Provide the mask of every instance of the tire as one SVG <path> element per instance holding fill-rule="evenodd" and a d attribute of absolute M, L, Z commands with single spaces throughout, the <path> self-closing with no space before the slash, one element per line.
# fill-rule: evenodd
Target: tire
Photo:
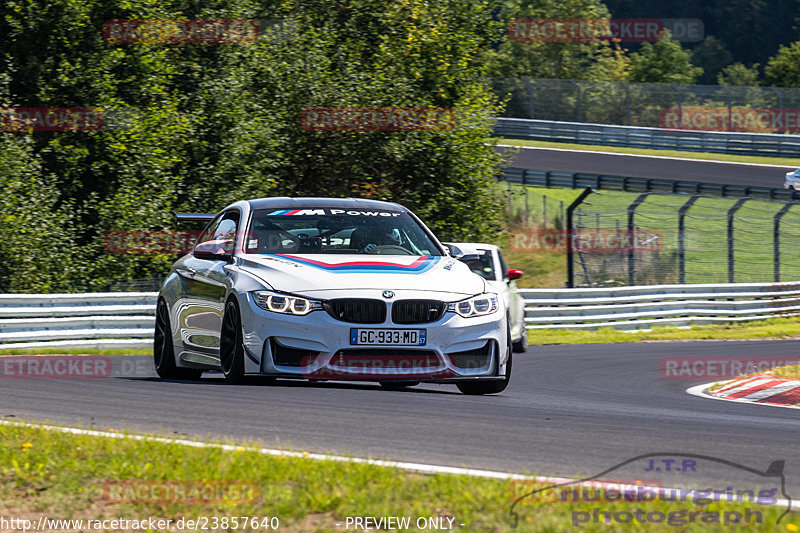
<path fill-rule="evenodd" d="M 456 384 L 459 391 L 466 395 L 480 395 L 500 393 L 506 389 L 510 380 L 512 367 L 512 355 L 510 331 L 510 326 L 507 331 L 507 353 L 506 373 L 504 379 L 496 381 L 472 382 L 465 382 Z"/>
<path fill-rule="evenodd" d="M 413 387 L 419 384 L 419 381 L 379 381 L 381 387 L 386 390 L 402 390 L 408 388 Z"/>
<path fill-rule="evenodd" d="M 195 380 L 199 378 L 203 371 L 199 369 L 183 368 L 177 367 L 175 360 L 171 328 L 170 324 L 168 306 L 163 299 L 158 301 L 156 316 L 154 338 L 154 361 L 155 369 L 159 377 L 163 379 L 176 379 Z"/>
<path fill-rule="evenodd" d="M 220 362 L 225 380 L 228 384 L 238 384 L 244 382 L 244 352 L 243 337 L 240 312 L 238 304 L 234 298 L 230 298 L 226 304 L 223 317 L 220 341 Z"/>
<path fill-rule="evenodd" d="M 512 349 L 514 353 L 525 353 L 527 349 L 528 339 L 528 334 L 527 329 L 526 330 L 523 325 L 523 331 L 521 337 L 518 341 L 512 341 Z"/>

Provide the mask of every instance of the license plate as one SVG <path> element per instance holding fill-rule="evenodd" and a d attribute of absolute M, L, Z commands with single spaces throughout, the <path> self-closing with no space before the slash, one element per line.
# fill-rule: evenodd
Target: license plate
<path fill-rule="evenodd" d="M 380 345 L 403 346 L 422 346 L 426 345 L 426 329 L 371 329 L 351 328 L 350 335 L 350 345 Z"/>

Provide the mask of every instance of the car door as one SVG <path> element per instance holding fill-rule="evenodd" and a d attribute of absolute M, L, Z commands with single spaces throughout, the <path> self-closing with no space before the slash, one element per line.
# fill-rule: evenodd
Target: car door
<path fill-rule="evenodd" d="M 181 356 L 184 360 L 207 364 L 217 364 L 219 360 L 219 351 L 220 335 L 225 296 L 230 286 L 230 280 L 225 269 L 229 262 L 223 260 L 202 259 L 192 255 L 184 261 L 178 272 L 181 276 L 184 301 L 179 316 L 182 332 L 184 352 Z M 240 214 L 238 210 L 229 210 L 215 219 L 198 239 L 196 247 L 217 247 L 230 254 L 234 252 L 237 233 L 239 229 Z"/>

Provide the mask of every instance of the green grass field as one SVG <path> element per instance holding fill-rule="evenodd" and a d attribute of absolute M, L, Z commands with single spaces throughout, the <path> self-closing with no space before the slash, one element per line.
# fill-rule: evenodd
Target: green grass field
<path fill-rule="evenodd" d="M 509 531 L 542 532 L 571 530 L 577 521 L 589 521 L 580 526 L 584 531 L 664 531 L 666 516 L 676 520 L 676 531 L 773 531 L 786 507 L 746 503 L 639 501 L 564 502 L 530 494 L 545 485 L 507 480 L 443 474 L 425 475 L 383 466 L 307 458 L 265 455 L 249 448 L 259 443 L 237 443 L 230 449 L 192 447 L 178 444 L 64 433 L 35 427 L 0 425 L 0 443 L 2 516 L 38 521 L 43 515 L 50 519 L 97 520 L 123 519 L 128 520 L 171 520 L 173 526 L 179 521 L 207 517 L 206 531 L 271 531 L 277 517 L 279 531 L 297 533 L 363 531 L 351 521 L 356 517 L 408 517 L 412 526 L 402 531 L 432 531 L 416 527 L 417 519 L 433 519 L 435 524 L 455 524 L 453 530 L 486 533 Z M 736 515 L 744 518 L 746 509 L 751 509 L 749 524 L 708 524 L 695 517 L 688 523 L 689 512 L 695 511 L 719 522 Z M 639 510 L 642 521 L 605 526 L 600 511 L 622 517 Z M 796 513 L 782 518 L 780 527 L 794 532 L 800 519 Z M 512 505 L 517 498 L 518 528 L 512 529 Z M 184 495 L 173 488 L 177 486 L 191 487 Z M 224 492 L 213 491 L 213 487 L 230 487 Z M 592 522 L 595 511 L 601 522 Z M 186 531 L 203 529 L 183 526 Z M 211 492 L 196 487 L 212 487 Z M 84 521 L 83 531 L 91 530 Z M 351 527 L 345 527 L 350 516 Z"/>
<path fill-rule="evenodd" d="M 543 253 L 528 241 L 515 241 L 515 234 L 537 228 L 560 228 L 564 226 L 562 211 L 580 194 L 581 190 L 503 184 L 499 186 L 506 198 L 511 217 L 509 234 L 497 243 L 503 248 L 510 266 L 526 271 L 527 275 L 518 282 L 520 287 L 560 288 L 566 282 L 566 258 L 564 253 Z M 689 208 L 685 219 L 686 283 L 728 283 L 727 212 L 738 203 L 736 199 L 701 197 Z M 758 200 L 749 200 L 736 210 L 734 221 L 734 282 L 773 282 L 773 218 L 785 204 Z M 640 254 L 639 284 L 678 283 L 678 211 L 688 200 L 689 196 L 652 194 L 635 210 L 635 225 L 639 230 L 656 236 L 660 241 L 660 252 Z M 589 230 L 598 227 L 610 232 L 627 228 L 628 208 L 640 194 L 617 191 L 598 191 L 591 194 L 576 212 L 576 222 Z M 781 280 L 800 280 L 800 252 L 794 244 L 800 241 L 800 210 L 793 208 L 784 215 L 781 222 Z M 620 285 L 628 281 L 612 265 L 626 267 L 622 254 L 585 254 L 584 258 L 591 268 Z"/>
<path fill-rule="evenodd" d="M 593 331 L 580 331 L 553 329 L 529 330 L 529 345 L 566 344 L 607 343 L 705 340 L 783 340 L 800 338 L 800 322 L 795 318 L 775 318 L 771 319 L 735 324 L 693 326 L 689 328 L 665 327 L 655 327 L 650 331 L 622 331 L 609 328 L 603 328 Z"/>
<path fill-rule="evenodd" d="M 690 152 L 674 150 L 664 150 L 637 148 L 619 147 L 600 145 L 592 145 L 529 140 L 499 137 L 495 140 L 500 144 L 548 148 L 556 148 L 573 150 L 596 151 L 642 155 L 669 157 L 704 160 L 727 161 L 757 164 L 775 165 L 795 168 L 800 167 L 800 158 L 789 158 L 765 156 L 755 156 L 701 152 Z"/>

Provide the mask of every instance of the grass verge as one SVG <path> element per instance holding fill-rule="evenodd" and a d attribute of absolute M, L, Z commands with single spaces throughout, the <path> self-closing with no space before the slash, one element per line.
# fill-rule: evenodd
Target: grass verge
<path fill-rule="evenodd" d="M 603 328 L 593 331 L 576 331 L 553 329 L 529 330 L 529 344 L 536 345 L 555 344 L 622 343 L 656 341 L 724 340 L 780 340 L 800 338 L 800 322 L 795 318 L 775 318 L 761 321 L 755 321 L 744 324 L 735 324 L 704 326 L 693 326 L 689 328 L 665 327 L 655 327 L 650 331 L 639 331 L 631 332 L 621 331 L 610 328 Z"/>
<path fill-rule="evenodd" d="M 800 158 L 789 158 L 762 156 L 754 156 L 698 152 L 690 152 L 674 150 L 666 150 L 620 147 L 600 145 L 592 145 L 529 140 L 499 137 L 497 140 L 498 144 L 547 148 L 556 148 L 572 150 L 593 151 L 600 151 L 604 152 L 681 158 L 688 159 L 722 161 L 774 165 L 790 167 L 800 167 Z"/>
<path fill-rule="evenodd" d="M 74 349 L 54 348 L 20 349 L 22 348 L 0 350 L 0 356 L 7 355 L 138 355 L 152 352 L 152 347 L 145 346 L 141 348 L 125 349 Z"/>
<path fill-rule="evenodd" d="M 347 517 L 410 517 L 412 525 L 420 517 L 453 519 L 454 529 L 464 531 L 497 532 L 510 530 L 511 502 L 539 487 L 502 480 L 450 475 L 422 475 L 387 467 L 352 463 L 265 455 L 242 448 L 228 451 L 217 448 L 200 448 L 167 443 L 70 434 L 40 428 L 2 425 L 0 429 L 0 460 L 3 466 L 0 488 L 3 516 L 37 520 L 41 517 L 78 520 L 133 519 L 181 520 L 202 517 L 277 517 L 283 532 L 313 532 L 360 531 L 364 528 L 345 528 Z M 742 525 L 701 523 L 700 517 L 681 526 L 681 531 L 772 531 L 784 508 L 714 502 L 699 506 L 689 502 L 629 502 L 611 501 L 562 504 L 523 498 L 515 509 L 520 512 L 518 531 L 563 531 L 573 526 L 576 512 L 592 513 L 593 509 L 614 513 L 642 510 L 687 521 L 687 512 L 702 510 L 720 519 L 725 511 L 743 514 L 746 506 L 759 513 L 760 522 Z M 246 498 L 187 503 L 163 496 L 153 502 L 153 495 L 164 494 L 163 487 L 176 482 L 197 482 L 204 486 L 230 482 L 251 487 Z M 627 523 L 618 525 L 624 530 L 663 531 L 664 523 Z M 251 521 L 233 528 L 230 522 L 228 531 L 270 531 L 262 525 L 254 528 Z M 605 524 L 589 523 L 581 527 L 587 531 L 608 530 Z M 783 519 L 782 524 L 799 523 L 796 513 Z M 413 526 L 402 531 L 431 531 Z M 144 480 L 154 485 L 141 485 Z"/>

